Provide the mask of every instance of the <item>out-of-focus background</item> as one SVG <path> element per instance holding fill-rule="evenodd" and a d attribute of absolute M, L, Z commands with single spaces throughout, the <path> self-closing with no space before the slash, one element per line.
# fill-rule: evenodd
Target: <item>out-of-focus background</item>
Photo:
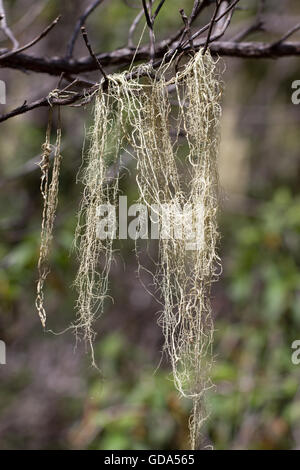
<path fill-rule="evenodd" d="M 300 58 L 258 60 L 223 58 L 222 63 L 225 84 L 220 161 L 222 196 L 219 220 L 221 236 L 219 251 L 223 262 L 223 273 L 212 294 L 215 329 L 213 380 L 216 388 L 209 396 L 209 418 L 203 430 L 206 441 L 217 449 L 300 449 L 300 366 L 292 364 L 292 342 L 300 338 L 300 148 L 299 141 L 300 107 L 291 103 L 292 82 L 300 78 Z M 133 242 L 124 243 L 116 257 L 111 274 L 111 292 L 115 302 L 107 304 L 104 317 L 97 322 L 96 357 L 101 373 L 91 367 L 90 357 L 83 344 L 77 344 L 71 330 L 58 335 L 43 331 L 34 307 L 41 218 L 41 199 L 39 191 L 39 170 L 36 166 L 47 123 L 47 110 L 42 108 L 1 124 L 0 139 L 0 310 L 0 338 L 7 344 L 7 364 L 0 367 L 0 449 L 183 449 L 188 447 L 188 418 L 190 404 L 179 398 L 174 386 L 167 361 L 160 363 L 163 341 L 161 331 L 157 324 L 159 306 L 145 290 L 138 279 Z M 48 329 L 61 333 L 74 319 L 75 294 L 72 286 L 77 264 L 71 248 L 82 187 L 75 180 L 81 161 L 83 139 L 90 122 L 92 108 L 62 108 L 63 160 L 59 201 L 51 263 L 52 270 L 47 285 Z M 29 52 L 45 56 L 62 55 L 76 20 L 89 2 L 77 0 L 63 2 L 56 0 L 13 0 L 5 2 L 8 21 L 22 45 L 35 36 L 61 12 L 61 24 Z M 87 22 L 90 39 L 97 53 L 126 45 L 128 26 L 138 11 L 125 4 L 139 6 L 139 1 L 106 0 Z M 0 78 L 7 84 L 7 105 L 0 105 L 0 113 L 47 94 L 57 83 L 57 77 L 0 69 Z M 276 39 L 300 20 L 300 6 L 297 0 L 267 1 L 265 15 L 266 33 L 254 33 L 250 39 Z M 156 24 L 157 39 L 180 27 L 179 7 L 184 7 L 188 13 L 192 1 L 172 0 L 172 8 L 163 7 Z M 255 0 L 245 0 L 235 15 L 227 37 L 233 36 L 253 20 L 257 4 Z M 124 191 L 133 199 L 137 196 L 134 178 L 129 173 L 122 182 Z M 80 37 L 74 54 L 79 57 L 87 53 Z M 206 24 L 210 10 L 198 20 Z M 9 45 L 1 35 L 1 48 Z M 143 22 L 134 38 L 139 39 Z"/>

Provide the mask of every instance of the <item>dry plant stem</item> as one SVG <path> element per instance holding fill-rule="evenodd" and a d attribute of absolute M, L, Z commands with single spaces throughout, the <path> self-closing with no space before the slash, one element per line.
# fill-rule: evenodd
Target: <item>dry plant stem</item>
<path fill-rule="evenodd" d="M 59 179 L 60 166 L 62 157 L 60 152 L 61 142 L 60 111 L 58 107 L 58 125 L 56 141 L 55 145 L 52 172 L 51 171 L 51 166 L 50 156 L 52 151 L 51 140 L 51 130 L 53 109 L 50 107 L 48 125 L 45 142 L 42 147 L 42 158 L 39 164 L 41 171 L 41 180 L 40 189 L 43 200 L 43 205 L 42 222 L 40 252 L 38 263 L 38 274 L 39 276 L 37 286 L 36 307 L 44 328 L 46 325 L 46 313 L 44 305 L 44 284 L 49 272 L 49 257 L 51 244 L 53 236 L 53 230 L 55 218 L 58 199 Z"/>

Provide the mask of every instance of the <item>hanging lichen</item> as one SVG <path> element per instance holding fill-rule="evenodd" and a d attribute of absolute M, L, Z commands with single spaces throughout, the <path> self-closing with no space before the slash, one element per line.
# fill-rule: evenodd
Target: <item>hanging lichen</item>
<path fill-rule="evenodd" d="M 51 131 L 53 110 L 50 108 L 47 132 L 45 142 L 42 147 L 42 157 L 39 165 L 41 169 L 41 178 L 40 189 L 43 200 L 41 239 L 40 250 L 38 264 L 38 272 L 39 276 L 37 286 L 36 307 L 44 328 L 46 324 L 46 313 L 44 305 L 44 284 L 49 272 L 49 258 L 50 248 L 53 236 L 53 230 L 58 200 L 59 178 L 61 159 L 61 148 L 60 110 L 58 107 L 58 126 L 55 146 L 51 146 Z M 51 157 L 53 156 L 52 173 L 51 170 Z"/>
<path fill-rule="evenodd" d="M 112 98 L 109 88 L 105 93 L 100 89 L 96 99 L 94 110 L 94 122 L 89 135 L 90 145 L 85 168 L 81 177 L 84 187 L 83 196 L 79 213 L 75 239 L 75 243 L 79 256 L 79 267 L 75 282 L 78 293 L 76 308 L 78 316 L 75 325 L 77 333 L 83 332 L 84 339 L 89 342 L 93 354 L 93 341 L 94 337 L 93 324 L 96 318 L 102 313 L 108 289 L 108 276 L 112 259 L 112 248 L 114 228 L 104 241 L 98 235 L 98 230 L 99 208 L 115 204 L 118 190 L 118 179 L 119 167 L 118 158 L 122 140 L 120 129 L 122 111 L 120 106 L 121 102 Z M 111 166 L 117 171 L 115 175 L 110 174 Z"/>
<path fill-rule="evenodd" d="M 175 79 L 166 82 L 165 73 L 149 70 L 147 84 L 136 97 L 134 89 L 130 88 L 132 95 L 128 101 L 128 107 L 132 129 L 130 141 L 137 155 L 137 179 L 141 202 L 155 206 L 163 228 L 166 206 L 173 209 L 168 221 L 169 226 L 167 235 L 161 234 L 159 241 L 159 258 L 155 279 L 163 304 L 163 310 L 160 319 L 165 338 L 165 348 L 171 359 L 175 383 L 181 395 L 192 399 L 194 405 L 190 424 L 192 448 L 200 448 L 200 427 L 206 415 L 202 411 L 205 392 L 211 387 L 210 372 L 212 357 L 211 351 L 213 330 L 210 301 L 210 287 L 220 263 L 215 249 L 218 237 L 217 225 L 218 189 L 217 154 L 219 139 L 220 105 L 220 84 L 216 74 L 216 65 L 208 52 L 203 56 L 201 51 L 187 63 L 183 71 L 177 73 Z M 168 96 L 168 85 L 176 88 L 179 107 L 177 119 L 177 133 L 184 131 L 188 152 L 183 165 L 178 156 L 179 144 L 177 139 L 173 142 L 170 135 L 171 121 L 171 107 Z M 188 221 L 181 218 L 186 217 L 194 220 L 196 225 L 196 238 L 191 240 L 189 230 L 185 234 L 175 235 L 180 217 L 184 227 Z"/>
<path fill-rule="evenodd" d="M 217 154 L 219 141 L 220 105 L 220 82 L 216 72 L 216 64 L 208 52 L 199 51 L 172 77 L 173 60 L 156 70 L 150 65 L 137 67 L 129 72 L 109 76 L 104 86 L 100 84 L 95 103 L 93 123 L 89 136 L 90 144 L 81 178 L 84 187 L 75 240 L 79 258 L 79 267 L 75 282 L 78 293 L 76 330 L 92 346 L 95 335 L 93 324 L 103 311 L 105 300 L 108 296 L 108 278 L 113 255 L 113 239 L 116 234 L 115 220 L 111 220 L 110 229 L 104 238 L 99 236 L 99 210 L 106 207 L 109 215 L 109 208 L 117 204 L 119 185 L 120 153 L 124 151 L 133 154 L 137 162 L 137 183 L 141 202 L 151 208 L 161 227 L 157 268 L 153 274 L 159 301 L 163 304 L 160 321 L 165 339 L 165 352 L 169 355 L 172 366 L 175 384 L 181 395 L 193 400 L 193 410 L 190 422 L 191 444 L 193 449 L 201 447 L 200 428 L 206 416 L 204 410 L 205 392 L 212 387 L 210 376 L 212 361 L 213 322 L 211 316 L 210 291 L 212 282 L 216 279 L 220 264 L 216 251 L 218 237 L 217 222 L 218 192 Z M 170 92 L 175 90 L 176 104 L 171 103 Z M 43 322 L 45 317 L 44 310 L 38 307 Z M 47 172 L 45 172 L 43 185 L 47 186 Z M 52 228 L 51 212 L 48 225 Z M 41 276 L 41 288 L 45 276 Z M 175 129 L 175 138 L 170 129 Z"/>

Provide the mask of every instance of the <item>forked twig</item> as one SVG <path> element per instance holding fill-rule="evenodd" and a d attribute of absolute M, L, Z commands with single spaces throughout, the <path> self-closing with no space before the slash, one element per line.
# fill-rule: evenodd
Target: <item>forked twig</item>
<path fill-rule="evenodd" d="M 150 53 L 151 63 L 153 63 L 155 55 L 155 45 L 154 24 L 155 20 L 157 17 L 161 9 L 165 2 L 165 0 L 161 0 L 159 4 L 153 14 L 152 13 L 152 8 L 153 0 L 149 0 L 149 10 L 147 5 L 146 0 L 142 0 L 143 7 L 144 13 L 146 20 L 147 25 L 149 29 L 150 45 Z"/>

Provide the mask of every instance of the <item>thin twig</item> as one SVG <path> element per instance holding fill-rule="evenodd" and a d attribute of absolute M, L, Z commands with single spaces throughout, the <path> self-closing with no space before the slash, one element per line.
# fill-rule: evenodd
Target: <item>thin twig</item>
<path fill-rule="evenodd" d="M 203 10 L 210 5 L 210 3 L 215 0 L 195 0 L 193 6 L 192 12 L 188 20 L 189 23 L 189 27 L 191 27 L 193 23 Z M 179 47 L 180 47 L 185 37 L 186 33 L 186 28 L 184 25 L 184 27 L 180 29 L 172 39 L 174 39 L 170 42 L 174 42 L 179 39 Z M 192 42 L 192 37 L 191 40 Z"/>
<path fill-rule="evenodd" d="M 76 41 L 80 32 L 81 27 L 84 25 L 88 17 L 104 0 L 96 0 L 91 3 L 84 12 L 83 14 L 78 20 L 75 26 L 73 34 L 67 46 L 67 49 L 66 58 L 69 59 L 73 56 L 73 53 Z"/>
<path fill-rule="evenodd" d="M 25 113 L 40 107 L 49 107 L 50 103 L 49 94 L 47 96 L 39 100 L 29 103 L 28 104 L 26 100 L 20 107 L 15 108 L 15 109 L 8 113 L 0 116 L 0 123 L 5 121 L 11 118 Z M 86 97 L 86 89 L 81 92 L 77 93 L 67 94 L 69 95 L 62 98 L 56 97 L 51 98 L 51 106 L 67 106 L 72 104 Z M 89 89 L 90 94 L 91 93 L 98 89 L 98 84 Z"/>
<path fill-rule="evenodd" d="M 250 25 L 244 29 L 240 31 L 234 36 L 229 40 L 232 41 L 237 42 L 241 41 L 251 34 L 255 32 L 260 31 L 263 29 L 263 24 L 264 24 L 262 20 L 259 20 L 254 23 Z"/>
<path fill-rule="evenodd" d="M 258 9 L 257 14 L 259 18 L 261 18 L 264 12 L 266 4 L 266 0 L 259 0 Z"/>
<path fill-rule="evenodd" d="M 282 37 L 278 40 L 274 42 L 273 42 L 271 46 L 275 48 L 280 45 L 293 34 L 298 31 L 300 30 L 300 23 L 299 23 L 292 28 Z"/>
<path fill-rule="evenodd" d="M 216 18 L 215 17 L 214 23 L 218 22 L 219 21 L 231 11 L 240 1 L 241 0 L 234 0 L 225 11 Z M 192 40 L 196 39 L 198 37 L 203 33 L 209 29 L 211 25 L 211 22 L 205 26 L 192 35 Z M 187 45 L 188 41 L 186 41 L 183 45 L 183 47 Z"/>
<path fill-rule="evenodd" d="M 48 34 L 56 25 L 62 16 L 60 14 L 53 22 L 34 39 L 25 45 L 17 49 L 8 52 L 3 54 L 0 56 L 0 60 L 3 60 L 11 57 L 30 48 L 38 42 Z"/>
<path fill-rule="evenodd" d="M 228 13 L 227 15 L 222 18 L 222 22 L 218 23 L 216 29 L 214 33 L 209 40 L 210 44 L 218 40 L 224 35 L 227 30 L 229 26 L 235 10 L 235 8 L 232 8 Z"/>
<path fill-rule="evenodd" d="M 210 6 L 210 4 L 214 3 L 215 0 L 194 0 L 194 2 L 191 14 L 189 20 L 190 27 L 195 20 L 202 12 L 204 9 Z"/>
<path fill-rule="evenodd" d="M 224 16 L 220 21 L 216 23 L 215 27 L 213 29 L 213 37 L 214 37 L 218 36 L 221 31 L 223 31 L 225 23 L 227 22 L 229 16 L 230 16 L 231 12 L 233 13 L 234 10 L 231 10 L 228 14 L 228 15 Z M 221 0 L 220 5 L 218 12 L 219 16 L 220 15 L 227 9 L 230 4 L 230 0 Z M 211 37 L 209 42 L 213 41 Z"/>
<path fill-rule="evenodd" d="M 206 52 L 210 41 L 210 39 L 215 22 L 220 6 L 221 2 L 220 0 L 216 0 L 216 5 L 214 13 L 211 20 L 207 36 L 205 44 L 203 51 L 203 56 Z"/>
<path fill-rule="evenodd" d="M 142 3 L 146 20 L 147 24 L 147 26 L 148 26 L 150 30 L 151 28 L 152 30 L 153 26 L 151 19 L 146 2 L 146 0 L 142 0 Z"/>
<path fill-rule="evenodd" d="M 153 23 L 154 21 L 158 15 L 160 11 L 166 0 L 161 0 L 154 13 L 152 17 Z"/>
<path fill-rule="evenodd" d="M 89 41 L 85 26 L 81 26 L 81 30 L 83 38 L 85 42 L 87 48 L 91 56 L 95 61 L 99 69 L 105 80 L 105 82 L 108 82 L 108 78 L 99 60 L 95 54 L 93 50 Z"/>
<path fill-rule="evenodd" d="M 188 38 L 191 49 L 194 49 L 194 47 L 191 32 L 189 19 L 188 18 L 184 11 L 184 9 L 180 9 L 180 13 L 185 27 L 182 38 L 182 42 L 186 34 L 188 37 Z"/>
<path fill-rule="evenodd" d="M 191 14 L 189 20 L 189 26 L 193 20 L 193 18 L 195 18 L 199 9 L 200 9 L 200 5 L 201 1 L 199 0 L 195 0 L 193 6 Z M 202 2 L 202 6 L 203 4 L 204 3 L 206 2 Z"/>
<path fill-rule="evenodd" d="M 12 26 L 15 35 L 24 33 L 24 31 L 27 31 L 36 20 L 45 8 L 46 7 L 49 0 L 43 0 L 39 2 L 34 2 L 27 10 L 25 14 L 15 23 Z"/>
<path fill-rule="evenodd" d="M 149 29 L 150 47 L 150 62 L 153 63 L 155 55 L 155 39 L 153 25 L 154 25 L 154 21 L 152 17 L 152 11 L 151 13 L 152 5 L 152 0 L 150 0 L 150 7 L 149 5 L 150 13 L 149 11 L 146 2 L 146 0 L 142 0 L 143 7 L 147 25 Z"/>
<path fill-rule="evenodd" d="M 258 0 L 257 12 L 255 21 L 247 27 L 239 32 L 229 40 L 234 41 L 238 42 L 241 41 L 254 32 L 258 31 L 262 31 L 264 28 L 264 20 L 263 16 L 265 8 L 265 0 Z"/>

